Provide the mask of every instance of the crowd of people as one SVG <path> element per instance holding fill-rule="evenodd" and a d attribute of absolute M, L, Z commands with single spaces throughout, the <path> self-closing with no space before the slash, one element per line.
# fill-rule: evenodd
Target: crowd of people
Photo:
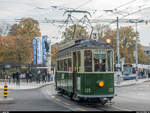
<path fill-rule="evenodd" d="M 51 80 L 51 74 L 47 72 L 42 72 L 41 74 L 41 72 L 33 76 L 33 73 L 29 71 L 28 71 L 24 73 L 19 72 L 15 72 L 8 75 L 7 76 L 8 83 L 16 83 L 16 85 L 20 85 L 20 82 L 23 81 L 27 83 L 33 83 L 31 82 L 42 83 L 40 82 L 44 83 L 52 81 Z"/>

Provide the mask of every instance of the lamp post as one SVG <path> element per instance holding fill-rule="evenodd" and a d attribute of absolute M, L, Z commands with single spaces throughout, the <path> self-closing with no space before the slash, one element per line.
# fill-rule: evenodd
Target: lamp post
<path fill-rule="evenodd" d="M 119 37 L 119 18 L 117 16 L 117 31 L 116 36 L 117 50 L 117 66 L 116 64 L 117 70 L 117 83 L 119 86 L 120 82 L 120 73 L 121 75 L 120 70 L 120 51 L 119 42 L 120 44 Z"/>
<path fill-rule="evenodd" d="M 117 71 L 117 83 L 119 86 L 120 82 L 120 73 L 121 75 L 120 70 L 120 66 L 121 68 L 120 63 L 120 51 L 119 42 L 120 44 L 119 37 L 119 19 L 118 16 L 116 21 L 117 23 L 117 29 L 116 38 L 117 48 L 116 46 L 117 52 L 117 61 L 116 65 Z M 104 10 L 105 12 L 109 12 L 114 13 L 114 11 L 112 10 Z"/>
<path fill-rule="evenodd" d="M 136 59 L 136 81 L 138 81 L 138 42 L 137 29 L 137 23 L 140 23 L 144 21 L 145 20 L 140 20 L 136 19 L 135 21 L 131 20 L 133 21 L 130 20 L 131 23 L 135 23 L 135 27 L 136 35 L 136 45 L 135 50 L 136 48 L 135 52 L 136 50 L 135 54 L 136 53 L 135 55 Z"/>

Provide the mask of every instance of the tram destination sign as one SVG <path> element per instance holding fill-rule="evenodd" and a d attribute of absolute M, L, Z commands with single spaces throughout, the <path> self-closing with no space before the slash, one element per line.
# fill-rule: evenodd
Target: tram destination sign
<path fill-rule="evenodd" d="M 71 41 L 70 41 L 64 44 L 62 44 L 58 46 L 59 48 L 59 50 L 61 50 L 69 47 L 75 44 L 75 41 L 73 40 Z"/>

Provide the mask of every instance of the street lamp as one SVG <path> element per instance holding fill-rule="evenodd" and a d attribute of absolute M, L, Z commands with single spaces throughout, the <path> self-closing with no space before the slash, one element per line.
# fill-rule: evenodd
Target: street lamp
<path fill-rule="evenodd" d="M 117 16 L 117 32 L 116 36 L 117 48 L 117 65 L 116 63 L 117 70 L 117 83 L 119 86 L 120 82 L 120 73 L 121 75 L 120 70 L 120 66 L 121 68 L 120 63 L 120 51 L 119 42 L 120 44 L 119 39 L 119 18 Z"/>
<path fill-rule="evenodd" d="M 121 75 L 120 70 L 120 66 L 121 68 L 120 63 L 120 51 L 119 42 L 120 44 L 119 39 L 119 19 L 118 16 L 116 21 L 117 25 L 117 29 L 116 38 L 117 48 L 116 46 L 117 52 L 117 62 L 116 66 L 117 70 L 117 83 L 119 86 L 120 82 L 120 73 Z M 114 10 L 104 10 L 105 12 L 109 12 L 114 13 Z"/>
<path fill-rule="evenodd" d="M 129 20 L 129 22 L 134 23 L 135 23 L 136 35 L 136 53 L 135 51 L 136 55 L 136 82 L 138 79 L 138 43 L 137 30 L 137 23 L 140 23 L 144 21 L 145 20 L 141 20 L 137 19 L 135 21 L 131 20 Z"/>

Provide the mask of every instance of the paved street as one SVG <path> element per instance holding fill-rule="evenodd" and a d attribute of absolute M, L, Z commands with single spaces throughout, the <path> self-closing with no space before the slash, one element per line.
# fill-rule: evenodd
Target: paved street
<path fill-rule="evenodd" d="M 150 96 L 149 98 L 150 94 L 150 82 L 146 82 L 136 85 L 125 87 L 116 88 L 118 89 L 116 90 L 118 95 L 113 101 L 114 104 L 112 105 L 117 107 L 118 107 L 118 108 L 126 110 L 141 111 L 150 111 Z"/>
<path fill-rule="evenodd" d="M 0 110 L 3 111 L 65 111 L 69 110 L 64 107 L 59 105 L 47 98 L 47 96 L 45 96 L 41 90 L 42 89 L 30 89 L 28 90 L 11 90 L 8 92 L 8 96 L 14 98 L 15 102 L 14 104 L 0 104 Z"/>
<path fill-rule="evenodd" d="M 109 104 L 109 103 L 104 106 L 100 104 L 95 104 L 79 103 L 75 101 L 71 101 L 68 97 L 64 96 L 62 96 L 55 91 L 55 86 L 53 85 L 45 85 L 44 87 L 33 89 L 28 89 L 14 90 L 10 89 L 8 93 L 8 97 L 10 97 L 14 98 L 15 102 L 16 103 L 10 104 L 0 104 L 0 110 L 3 111 L 133 111 L 150 111 L 150 97 L 149 99 L 150 91 L 150 82 L 148 81 L 135 85 L 119 87 L 116 88 L 117 95 L 112 101 L 112 105 Z M 0 94 L 2 95 L 2 91 Z"/>

